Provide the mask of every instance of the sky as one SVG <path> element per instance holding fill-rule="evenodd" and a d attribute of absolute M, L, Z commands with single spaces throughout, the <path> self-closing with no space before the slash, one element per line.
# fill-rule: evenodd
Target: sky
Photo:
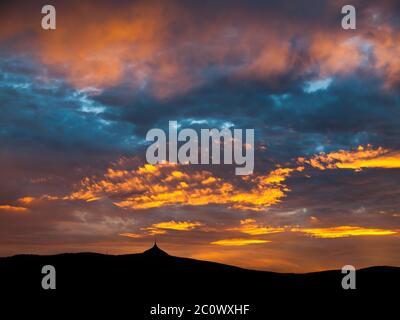
<path fill-rule="evenodd" d="M 376 265 L 400 266 L 400 20 L 400 5 L 398 1 L 353 0 L 357 15 L 357 30 L 343 30 L 341 9 L 348 1 L 331 0 L 273 1 L 238 0 L 204 1 L 51 1 L 57 11 L 57 30 L 42 30 L 41 1 L 2 0 L 0 7 L 0 256 L 28 253 L 46 254 L 86 251 L 120 254 L 141 252 L 151 246 L 155 237 L 160 247 L 173 255 L 220 262 L 248 268 L 285 272 L 306 272 L 338 268 L 350 264 L 358 268 Z M 168 122 L 177 120 L 181 128 L 255 129 L 255 166 L 253 175 L 235 176 L 235 165 L 147 164 L 145 156 L 147 147 L 146 134 L 152 128 L 168 128 Z"/>

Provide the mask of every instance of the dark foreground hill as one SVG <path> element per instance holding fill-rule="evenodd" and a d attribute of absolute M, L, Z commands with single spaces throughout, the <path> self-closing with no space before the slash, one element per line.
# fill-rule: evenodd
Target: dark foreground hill
<path fill-rule="evenodd" d="M 22 255 L 0 259 L 0 280 L 2 295 L 2 305 L 17 303 L 22 306 L 47 306 L 67 312 L 79 307 L 93 315 L 105 312 L 128 312 L 132 319 L 179 319 L 176 315 L 164 315 L 154 316 L 150 314 L 151 307 L 174 306 L 185 306 L 186 312 L 180 318 L 237 319 L 265 319 L 266 315 L 279 314 L 288 315 L 311 314 L 321 307 L 331 314 L 351 313 L 356 314 L 360 308 L 391 308 L 399 295 L 400 283 L 400 267 L 375 267 L 358 270 L 356 274 L 356 290 L 344 290 L 341 285 L 343 275 L 340 270 L 303 274 L 286 274 L 248 270 L 221 264 L 171 256 L 156 247 L 143 253 L 116 256 L 90 253 L 62 254 L 50 256 Z M 250 312 L 245 315 L 221 315 L 217 316 L 193 315 L 196 305 L 240 305 L 249 304 Z M 41 272 L 43 265 L 53 265 L 56 270 L 56 290 L 43 290 L 41 284 L 43 276 Z"/>

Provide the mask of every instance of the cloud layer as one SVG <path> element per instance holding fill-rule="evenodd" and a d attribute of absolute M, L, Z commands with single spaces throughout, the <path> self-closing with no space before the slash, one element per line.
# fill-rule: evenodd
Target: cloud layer
<path fill-rule="evenodd" d="M 52 1 L 57 10 L 57 30 L 48 32 L 40 29 L 41 1 L 4 0 L 0 5 L 0 160 L 2 177 L 0 184 L 0 255 L 23 253 L 48 253 L 83 250 L 117 253 L 135 252 L 148 248 L 155 235 L 163 247 L 173 254 L 213 260 L 248 267 L 280 271 L 306 271 L 335 268 L 349 263 L 358 266 L 400 264 L 399 257 L 392 252 L 399 252 L 400 110 L 400 27 L 398 20 L 400 9 L 397 1 L 352 1 L 357 10 L 357 30 L 343 30 L 340 26 L 342 1 L 331 0 L 277 1 L 204 1 L 197 3 L 177 0 L 171 1 Z M 182 128 L 255 128 L 255 172 L 249 177 L 236 177 L 232 166 L 149 165 L 145 163 L 146 132 L 154 127 L 166 129 L 170 120 L 176 120 Z"/>

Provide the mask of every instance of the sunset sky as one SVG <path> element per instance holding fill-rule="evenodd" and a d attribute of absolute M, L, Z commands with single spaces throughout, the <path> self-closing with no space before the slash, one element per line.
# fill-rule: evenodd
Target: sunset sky
<path fill-rule="evenodd" d="M 0 256 L 28 253 L 49 254 L 64 252 L 90 251 L 114 254 L 141 252 L 151 246 L 155 236 L 161 248 L 174 255 L 221 262 L 249 268 L 285 272 L 303 272 L 339 268 L 350 263 L 357 268 L 375 265 L 400 265 L 400 1 L 351 0 L 357 11 L 357 30 L 343 30 L 341 9 L 348 1 L 330 0 L 274 1 L 238 0 L 169 1 L 49 1 L 57 9 L 57 29 L 45 31 L 41 27 L 43 1 L 2 0 L 0 6 Z M 173 119 L 183 128 L 255 129 L 255 170 L 251 176 L 235 176 L 235 165 L 187 165 L 167 163 L 155 165 L 146 164 L 146 133 L 153 128 L 166 128 Z"/>

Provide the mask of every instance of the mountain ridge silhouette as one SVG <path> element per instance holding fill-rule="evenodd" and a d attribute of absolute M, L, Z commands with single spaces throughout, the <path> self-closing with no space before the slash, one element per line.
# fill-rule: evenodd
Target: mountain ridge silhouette
<path fill-rule="evenodd" d="M 377 266 L 356 270 L 357 290 L 344 290 L 341 285 L 342 278 L 346 275 L 339 270 L 331 270 L 307 273 L 281 273 L 246 269 L 220 263 L 173 256 L 162 250 L 156 244 L 151 248 L 141 253 L 114 255 L 90 252 L 70 253 L 63 253 L 52 255 L 39 255 L 25 254 L 0 258 L 0 283 L 3 292 L 7 292 L 7 298 L 14 296 L 20 301 L 31 301 L 32 297 L 41 301 L 51 301 L 56 305 L 65 301 L 74 301 L 79 304 L 88 299 L 110 303 L 123 304 L 123 308 L 129 309 L 128 306 L 135 306 L 133 313 L 141 319 L 147 319 L 148 308 L 157 303 L 189 305 L 207 303 L 226 303 L 251 304 L 254 314 L 266 316 L 270 310 L 266 307 L 266 301 L 270 305 L 289 313 L 297 308 L 305 308 L 310 302 L 329 307 L 341 305 L 365 306 L 366 301 L 381 299 L 389 301 L 391 292 L 396 292 L 400 286 L 400 267 Z M 56 270 L 57 290 L 43 290 L 41 283 L 43 276 L 41 270 L 44 265 L 53 265 Z M 286 310 L 289 303 L 293 310 Z"/>

